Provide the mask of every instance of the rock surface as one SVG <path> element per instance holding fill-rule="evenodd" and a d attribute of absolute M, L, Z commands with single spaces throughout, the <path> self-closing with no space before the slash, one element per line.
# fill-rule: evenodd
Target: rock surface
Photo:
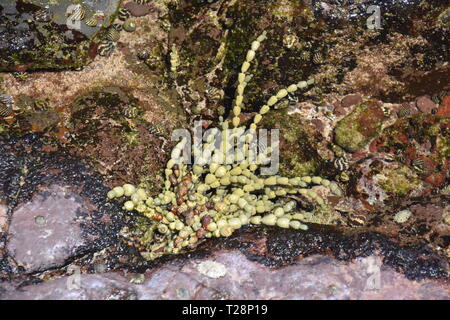
<path fill-rule="evenodd" d="M 103 25 L 108 26 L 111 22 L 111 17 L 115 12 L 120 2 L 119 0 L 106 0 L 82 2 L 85 9 L 85 19 L 89 18 L 97 11 L 103 11 L 102 21 L 95 27 L 89 27 L 82 21 L 69 20 L 67 15 L 79 1 L 65 0 L 51 1 L 47 0 L 41 1 L 34 0 L 25 2 L 13 0 L 4 0 L 0 5 L 0 71 L 21 71 L 41 69 L 61 69 L 80 68 L 92 60 L 92 50 L 95 56 L 95 43 L 91 41 Z"/>
<path fill-rule="evenodd" d="M 5 299 L 271 299 L 388 299 L 411 298 L 445 299 L 445 275 L 447 268 L 444 261 L 427 247 L 400 247 L 375 234 L 362 234 L 353 238 L 344 236 L 330 230 L 316 230 L 312 227 L 308 232 L 291 232 L 268 228 L 250 228 L 233 237 L 206 244 L 196 253 L 148 264 L 138 259 L 139 253 L 127 247 L 118 237 L 121 226 L 120 208 L 112 206 L 105 198 L 106 191 L 98 177 L 72 159 L 47 151 L 36 136 L 20 139 L 1 141 L 0 165 L 3 173 L 16 171 L 17 175 L 0 176 L 8 188 L 3 187 L 2 198 L 8 199 L 13 207 L 10 224 L 5 233 L 8 239 L 6 250 L 0 252 L 0 298 Z M 446 226 L 441 222 L 448 209 L 439 202 L 432 206 L 415 205 L 410 208 L 413 214 L 403 228 L 409 228 L 434 213 L 422 228 L 431 226 L 435 228 L 422 236 L 440 240 L 435 245 L 445 246 Z M 387 233 L 395 242 L 400 234 L 405 244 L 414 243 L 417 233 L 408 236 L 404 231 L 390 227 L 391 235 L 384 229 L 386 222 L 376 232 Z M 353 203 L 349 208 L 351 214 L 357 209 Z M 144 278 L 133 272 L 145 272 Z M 332 253 L 337 260 L 333 258 L 325 253 Z M 25 171 L 27 179 L 21 178 Z"/>
<path fill-rule="evenodd" d="M 87 245 L 87 240 L 83 238 L 80 223 L 77 219 L 81 213 L 88 211 L 93 209 L 86 207 L 94 205 L 82 201 L 78 194 L 74 193 L 62 186 L 52 185 L 45 191 L 35 195 L 36 199 L 21 205 L 12 213 L 13 218 L 9 228 L 9 238 L 7 249 L 11 257 L 28 272 L 40 271 L 61 266 L 65 263 L 67 259 L 77 255 L 82 247 Z"/>
<path fill-rule="evenodd" d="M 213 1 L 176 1 L 154 0 L 146 6 L 123 0 L 137 27 L 135 32 L 121 32 L 111 56 L 99 56 L 81 71 L 53 71 L 24 74 L 0 73 L 0 92 L 14 97 L 13 116 L 0 119 L 0 222 L 0 297 L 98 299 L 191 298 L 219 299 L 234 298 L 447 298 L 450 243 L 448 170 L 450 163 L 448 136 L 450 97 L 448 93 L 448 52 L 442 44 L 450 32 L 442 27 L 444 6 L 442 2 L 405 1 L 399 6 L 392 5 L 395 0 L 382 1 L 383 29 L 367 30 L 365 7 L 373 1 L 323 1 L 312 9 L 310 1 L 283 0 Z M 107 188 L 128 182 L 159 190 L 161 173 L 169 154 L 171 131 L 201 117 L 209 119 L 203 125 L 214 126 L 219 114 L 227 117 L 235 92 L 236 77 L 249 45 L 265 29 L 269 38 L 263 42 L 250 69 L 252 76 L 246 91 L 242 121 L 248 121 L 268 97 L 289 84 L 312 77 L 316 84 L 276 105 L 260 125 L 281 130 L 281 170 L 284 175 L 317 175 L 338 182 L 342 192 L 326 198 L 333 212 L 310 217 L 308 232 L 255 227 L 240 230 L 235 237 L 203 243 L 196 251 L 180 257 L 166 257 L 153 263 L 142 260 L 140 253 L 144 248 L 133 246 L 132 232 L 121 228 L 148 223 L 135 213 L 124 214 L 120 201 L 107 201 Z M 67 45 L 65 53 L 78 53 L 81 60 L 72 61 L 73 56 L 42 56 L 43 60 L 22 64 L 20 58 L 35 49 L 30 41 L 42 25 L 32 21 L 11 28 L 11 19 L 25 19 L 26 15 L 13 12 L 38 11 L 31 6 L 10 9 L 0 21 L 0 45 L 15 46 L 19 55 L 0 62 L 15 71 L 45 67 L 56 61 L 59 67 L 80 67 L 96 54 L 95 28 L 88 34 L 71 29 L 54 35 Z M 395 213 L 408 209 L 412 216 L 402 224 L 394 222 Z M 382 289 L 369 291 L 369 287 L 380 269 Z M 179 66 L 171 66 L 169 57 L 175 52 L 179 55 Z M 76 290 L 78 275 L 82 287 Z M 143 276 L 129 272 L 147 272 Z M 110 0 L 97 1 L 101 6 Z"/>
<path fill-rule="evenodd" d="M 240 253 L 234 251 L 214 253 L 214 256 L 202 259 L 193 259 L 181 265 L 173 263 L 145 273 L 142 284 L 133 284 L 136 275 L 119 273 L 92 274 L 86 275 L 73 275 L 22 288 L 18 290 L 8 290 L 0 295 L 0 299 L 42 299 L 61 300 L 78 299 L 82 300 L 93 299 L 125 300 L 132 299 L 173 299 L 182 300 L 189 299 L 212 300 L 245 299 L 328 299 L 332 300 L 339 299 L 450 299 L 448 288 L 446 282 L 430 281 L 413 282 L 389 268 L 383 267 L 379 256 L 371 256 L 357 259 L 350 263 L 337 262 L 331 258 L 317 255 L 306 258 L 294 265 L 276 269 L 270 269 L 248 260 Z M 221 277 L 211 277 L 200 272 L 199 264 L 213 262 L 216 266 L 222 266 L 226 271 Z"/>

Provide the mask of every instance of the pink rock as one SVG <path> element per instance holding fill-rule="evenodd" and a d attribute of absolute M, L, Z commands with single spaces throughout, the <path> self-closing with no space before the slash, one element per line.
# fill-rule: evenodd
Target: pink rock
<path fill-rule="evenodd" d="M 82 236 L 82 230 L 77 217 L 79 212 L 89 212 L 88 206 L 93 208 L 93 204 L 85 204 L 78 195 L 58 185 L 54 185 L 37 195 L 30 201 L 20 206 L 12 213 L 13 217 L 9 229 L 10 237 L 6 248 L 15 261 L 21 265 L 29 272 L 38 271 L 63 265 L 67 259 L 74 255 L 78 254 L 78 250 L 87 245 L 88 241 Z"/>
<path fill-rule="evenodd" d="M 103 300 L 120 299 L 168 299 L 173 300 L 198 299 L 202 300 L 223 299 L 295 299 L 328 299 L 332 300 L 365 299 L 448 299 L 448 286 L 444 282 L 430 280 L 418 281 L 410 281 L 403 275 L 383 265 L 381 256 L 374 255 L 356 259 L 351 262 L 336 261 L 331 257 L 316 255 L 305 258 L 293 265 L 275 269 L 270 268 L 249 260 L 241 253 L 237 251 L 226 252 L 222 251 L 204 259 L 194 259 L 184 262 L 182 266 L 172 263 L 146 273 L 143 284 L 131 284 L 128 278 L 120 273 L 90 274 L 82 274 L 69 290 L 68 283 L 72 283 L 70 277 L 64 277 L 57 279 L 23 287 L 19 290 L 9 289 L 0 294 L 1 300 L 20 299 L 52 299 L 64 300 L 71 299 L 82 300 L 99 299 Z M 220 267 L 225 271 L 218 277 L 206 274 L 199 269 L 199 264 L 207 262 Z"/>
<path fill-rule="evenodd" d="M 425 96 L 424 96 L 417 98 L 416 104 L 417 108 L 423 113 L 431 113 L 433 109 L 437 108 L 436 107 L 436 105 L 432 100 Z"/>

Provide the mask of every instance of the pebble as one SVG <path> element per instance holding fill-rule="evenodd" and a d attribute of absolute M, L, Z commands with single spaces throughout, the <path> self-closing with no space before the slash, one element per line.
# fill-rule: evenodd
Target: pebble
<path fill-rule="evenodd" d="M 35 216 L 35 223 L 39 225 L 43 225 L 47 222 L 46 221 L 45 217 L 41 216 L 37 216 L 36 218 Z"/>
<path fill-rule="evenodd" d="M 425 96 L 424 96 L 417 98 L 416 104 L 417 108 L 423 113 L 432 113 L 432 110 L 436 108 L 436 104 L 429 98 Z"/>

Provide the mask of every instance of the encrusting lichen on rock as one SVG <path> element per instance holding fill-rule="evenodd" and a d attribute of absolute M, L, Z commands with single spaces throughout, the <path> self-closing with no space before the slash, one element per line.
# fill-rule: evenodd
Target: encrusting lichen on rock
<path fill-rule="evenodd" d="M 155 197 L 150 197 L 150 191 L 127 184 L 113 188 L 107 195 L 109 199 L 128 197 L 123 206 L 125 210 L 138 212 L 152 221 L 139 241 L 147 250 L 140 253 L 145 259 L 152 260 L 165 254 L 176 254 L 196 247 L 198 243 L 207 238 L 231 236 L 235 230 L 249 224 L 274 226 L 304 230 L 308 228 L 303 222 L 310 212 L 297 210 L 297 205 L 306 203 L 309 210 L 321 213 L 329 211 L 328 204 L 323 196 L 318 194 L 317 190 L 330 192 L 338 195 L 342 192 L 337 184 L 321 177 L 304 176 L 291 178 L 275 175 L 263 177 L 260 173 L 261 165 L 266 165 L 269 161 L 268 155 L 274 151 L 275 146 L 265 148 L 257 154 L 254 142 L 257 125 L 276 103 L 291 93 L 314 84 L 312 80 L 298 82 L 280 90 L 268 99 L 255 116 L 247 131 L 245 126 L 240 126 L 240 115 L 243 105 L 245 87 L 250 79 L 248 72 L 262 41 L 267 37 L 265 32 L 252 42 L 240 70 L 235 98 L 232 111 L 231 128 L 228 120 L 221 122 L 222 130 L 215 128 L 214 134 L 208 136 L 203 147 L 204 152 L 193 165 L 187 165 L 180 161 L 182 152 L 187 142 L 185 138 L 173 149 L 165 170 L 164 190 Z M 233 149 L 233 144 L 227 142 L 235 140 L 244 148 L 233 151 L 233 163 L 229 164 L 223 161 Z M 219 148 L 215 147 L 219 141 Z"/>

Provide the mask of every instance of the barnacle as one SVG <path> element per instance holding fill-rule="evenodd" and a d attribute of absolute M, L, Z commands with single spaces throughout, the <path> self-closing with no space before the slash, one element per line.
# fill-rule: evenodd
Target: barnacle
<path fill-rule="evenodd" d="M 395 222 L 399 223 L 403 223 L 407 221 L 411 217 L 412 213 L 411 211 L 407 210 L 403 210 L 398 212 L 397 212 L 393 218 Z"/>
<path fill-rule="evenodd" d="M 287 48 L 289 49 L 295 46 L 298 42 L 298 37 L 294 34 L 288 34 L 283 37 L 283 45 Z"/>
<path fill-rule="evenodd" d="M 278 152 L 278 145 L 273 139 L 270 146 L 260 141 L 256 142 L 256 129 L 263 116 L 280 101 L 292 94 L 313 84 L 312 80 L 300 81 L 280 90 L 270 97 L 254 117 L 248 129 L 240 123 L 240 115 L 244 102 L 244 91 L 250 78 L 248 72 L 262 41 L 266 39 L 265 32 L 252 42 L 238 75 L 236 94 L 232 107 L 232 116 L 230 120 L 220 121 L 220 128 L 213 128 L 204 138 L 206 142 L 201 147 L 194 145 L 195 162 L 191 165 L 182 160 L 188 143 L 186 136 L 173 148 L 170 159 L 166 165 L 163 191 L 156 196 L 150 196 L 151 191 L 128 184 L 114 188 L 106 194 L 109 199 L 124 197 L 129 199 L 122 204 L 125 210 L 136 211 L 151 220 L 144 235 L 140 240 L 139 248 L 143 246 L 147 249 L 141 253 L 144 258 L 151 260 L 165 254 L 175 254 L 194 248 L 199 242 L 212 237 L 227 237 L 243 226 L 251 224 L 258 224 L 303 230 L 307 230 L 306 217 L 311 211 L 321 213 L 329 211 L 328 203 L 322 195 L 328 192 L 338 195 L 343 194 L 337 183 L 318 176 L 286 177 L 274 174 L 264 175 L 264 166 L 270 163 L 270 157 Z M 175 68 L 176 50 L 172 47 L 171 58 L 171 68 Z"/>
<path fill-rule="evenodd" d="M 136 30 L 136 25 L 134 21 L 127 19 L 129 20 L 126 20 L 123 24 L 123 29 L 127 32 L 132 32 Z"/>
<path fill-rule="evenodd" d="M 17 72 L 13 72 L 13 74 L 14 78 L 18 80 L 19 81 L 26 81 L 28 78 L 28 73 L 26 72 L 21 71 Z"/>

